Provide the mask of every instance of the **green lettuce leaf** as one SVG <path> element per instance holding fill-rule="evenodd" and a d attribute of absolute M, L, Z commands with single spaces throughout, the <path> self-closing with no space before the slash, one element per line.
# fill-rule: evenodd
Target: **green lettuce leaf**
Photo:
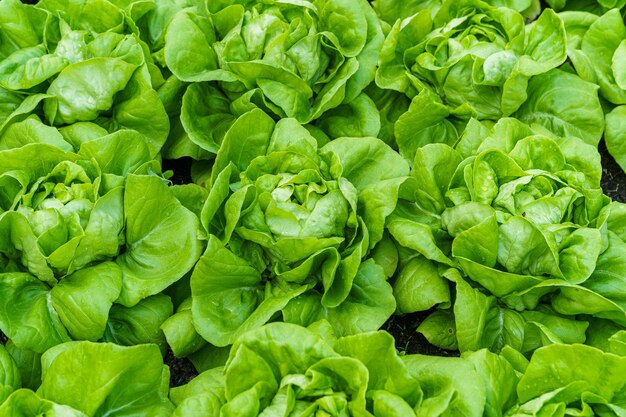
<path fill-rule="evenodd" d="M 163 365 L 161 355 L 156 345 L 144 345 L 129 347 L 123 347 L 108 343 L 70 342 L 49 350 L 42 356 L 43 372 L 43 381 L 36 393 L 43 399 L 69 406 L 81 411 L 89 416 L 101 415 L 128 416 L 144 413 L 156 416 L 169 416 L 174 407 L 167 398 L 167 381 L 169 377 L 169 369 Z M 100 372 L 92 372 L 92 368 L 83 366 L 87 362 Z M 68 372 L 75 377 L 67 381 Z"/>

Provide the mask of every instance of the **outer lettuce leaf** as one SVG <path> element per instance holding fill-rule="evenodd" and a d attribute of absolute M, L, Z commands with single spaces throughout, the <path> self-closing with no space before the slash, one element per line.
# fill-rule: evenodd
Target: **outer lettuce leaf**
<path fill-rule="evenodd" d="M 68 61 L 64 57 L 48 54 L 43 44 L 38 46 L 21 49 L 12 54 L 0 63 L 0 84 L 5 88 L 12 90 L 20 90 L 32 88 L 57 74 L 68 65 Z"/>
<path fill-rule="evenodd" d="M 56 311 L 48 302 L 49 286 L 27 273 L 3 273 L 2 277 L 3 303 L 8 305 L 3 308 L 2 327 L 3 332 L 11 338 L 18 347 L 33 350 L 41 353 L 53 346 L 71 340 Z M 7 308 L 12 304 L 14 308 Z"/>
<path fill-rule="evenodd" d="M 190 140 L 196 145 L 209 152 L 217 153 L 224 136 L 234 121 L 236 116 L 232 114 L 228 98 L 216 88 L 208 83 L 192 83 L 186 90 L 182 98 L 182 106 L 180 118 L 182 125 Z"/>
<path fill-rule="evenodd" d="M 121 289 L 122 275 L 120 270 L 114 263 L 106 262 L 91 267 L 85 268 L 67 276 L 50 290 L 50 301 L 72 338 L 76 340 L 85 340 L 96 341 L 102 338 L 108 315 L 113 302 L 119 295 Z"/>
<path fill-rule="evenodd" d="M 456 327 L 456 338 L 460 351 L 474 351 L 485 347 L 497 350 L 507 344 L 520 350 L 524 334 L 523 323 L 518 314 L 512 311 L 498 306 L 494 297 L 483 294 L 478 290 L 473 288 L 457 276 L 453 275 L 447 275 L 457 279 L 457 296 L 454 306 L 454 312 Z"/>
<path fill-rule="evenodd" d="M 113 96 L 124 88 L 129 81 L 136 67 L 118 58 L 96 58 L 76 64 L 69 67 L 60 74 L 49 87 L 48 93 L 54 96 L 56 100 L 50 99 L 44 108 L 48 121 L 57 125 L 73 123 L 77 121 L 90 121 L 96 119 L 100 112 L 110 108 L 113 103 Z M 93 85 L 90 81 L 94 77 L 99 79 L 100 83 Z"/>
<path fill-rule="evenodd" d="M 415 0 L 404 3 L 394 0 L 377 0 L 372 2 L 372 6 L 382 20 L 392 25 L 399 19 L 404 19 L 422 10 L 429 10 L 432 14 L 436 13 L 442 2 L 441 0 Z"/>
<path fill-rule="evenodd" d="M 41 354 L 29 350 L 17 348 L 13 342 L 10 340 L 5 344 L 6 349 L 15 363 L 19 371 L 21 378 L 21 387 L 36 390 L 41 383 Z"/>
<path fill-rule="evenodd" d="M 129 416 L 144 413 L 156 416 L 169 416 L 174 407 L 167 398 L 167 381 L 169 377 L 169 369 L 162 364 L 162 358 L 158 348 L 154 345 L 145 345 L 125 347 L 105 343 L 71 342 L 56 347 L 47 351 L 42 358 L 43 370 L 43 381 L 37 392 L 41 398 L 70 406 L 90 416 L 100 415 Z M 92 368 L 83 366 L 87 360 L 98 372 L 93 372 Z M 71 380 L 66 379 L 69 372 L 74 376 Z"/>
<path fill-rule="evenodd" d="M 164 57 L 168 66 L 179 79 L 189 82 L 202 80 L 219 67 L 217 56 L 211 45 L 216 41 L 215 29 L 211 20 L 198 10 L 189 8 L 176 13 L 168 24 L 165 36 Z M 190 43 L 183 46 L 182 39 Z"/>
<path fill-rule="evenodd" d="M 144 145 L 141 135 L 131 130 L 122 130 L 84 142 L 80 145 L 80 149 L 78 153 L 81 157 L 95 160 L 102 171 L 108 174 L 124 177 L 139 170 L 146 162 L 150 161 L 150 152 L 148 146 Z"/>
<path fill-rule="evenodd" d="M 424 89 L 420 94 L 414 97 L 407 111 L 400 116 L 394 125 L 394 132 L 399 151 L 405 158 L 410 160 L 414 158 L 417 151 L 420 147 L 432 143 L 444 143 L 453 146 L 458 139 L 458 134 L 457 129 L 452 121 L 448 120 L 450 112 L 439 97 L 428 89 Z M 432 138 L 436 138 L 434 142 Z"/>
<path fill-rule="evenodd" d="M 409 260 L 404 266 L 400 268 L 393 284 L 395 298 L 397 303 L 396 312 L 400 314 L 427 310 L 441 303 L 448 303 L 450 300 L 450 292 L 448 284 L 444 278 L 440 276 L 437 266 L 432 262 L 422 256 L 418 256 Z"/>
<path fill-rule="evenodd" d="M 192 310 L 195 325 L 201 335 L 210 342 L 218 346 L 230 345 L 237 336 L 250 329 L 262 325 L 286 305 L 289 300 L 306 289 L 305 287 L 284 293 L 279 290 L 276 295 L 270 294 L 265 295 L 260 273 L 245 261 L 222 246 L 214 236 L 210 236 L 206 252 L 199 260 L 192 276 L 191 286 L 193 295 Z"/>
<path fill-rule="evenodd" d="M 437 416 L 453 415 L 476 416 L 482 415 L 485 404 L 486 392 L 484 386 L 479 382 L 480 378 L 472 364 L 461 359 L 419 355 L 408 355 L 405 360 L 406 365 L 413 377 L 419 381 L 424 393 L 424 399 L 417 415 L 424 416 L 428 415 Z M 464 381 L 477 381 L 470 385 Z"/>
<path fill-rule="evenodd" d="M 566 314 L 573 314 L 588 313 L 600 318 L 609 318 L 622 325 L 626 324 L 624 299 L 620 292 L 616 291 L 625 279 L 623 258 L 622 253 L 626 248 L 626 244 L 612 232 L 608 234 L 608 248 L 600 255 L 596 268 L 590 278 L 579 287 L 569 287 L 563 288 L 553 302 L 556 310 Z M 582 291 L 583 297 L 575 295 Z"/>
<path fill-rule="evenodd" d="M 597 86 L 582 80 L 575 75 L 562 72 L 557 69 L 531 79 L 528 87 L 529 95 L 528 99 L 513 116 L 528 124 L 538 124 L 545 127 L 559 136 L 572 136 L 577 137 L 592 145 L 597 145 L 604 129 L 604 121 L 601 108 L 597 96 Z M 557 93 L 563 96 L 567 96 L 568 100 L 551 100 L 550 96 Z"/>
<path fill-rule="evenodd" d="M 517 402 L 517 393 L 515 389 L 519 378 L 513 366 L 504 355 L 497 355 L 485 349 L 465 355 L 462 357 L 472 363 L 479 377 L 485 386 L 486 398 L 484 416 L 500 416 L 513 405 Z"/>
<path fill-rule="evenodd" d="M 145 176 L 129 175 L 126 181 L 125 194 L 126 243 L 130 249 L 115 259 L 122 270 L 123 276 L 119 303 L 130 307 L 148 296 L 156 294 L 180 278 L 193 267 L 201 252 L 202 245 L 198 238 L 199 223 L 197 217 L 180 203 L 167 188 L 161 179 L 155 176 Z M 180 250 L 172 250 L 173 247 Z"/>
<path fill-rule="evenodd" d="M 14 123 L 7 127 L 2 138 L 2 149 L 18 148 L 29 143 L 47 143 L 68 152 L 74 150 L 71 144 L 66 141 L 61 133 L 55 128 L 48 126 L 41 122 L 37 116 L 32 115 L 22 121 Z"/>
<path fill-rule="evenodd" d="M 6 212 L 1 215 L 0 220 L 0 229 L 4 237 L 2 249 L 1 263 L 2 273 L 19 272 L 24 270 L 23 264 L 33 274 L 43 281 L 52 283 L 56 282 L 53 272 L 47 263 L 46 259 L 37 246 L 37 238 L 31 229 L 30 225 L 25 217 L 15 212 Z"/>
<path fill-rule="evenodd" d="M 553 345 L 537 350 L 534 354 L 526 371 L 517 388 L 520 404 L 509 411 L 507 415 L 516 416 L 537 415 L 557 409 L 568 409 L 579 413 L 584 412 L 593 414 L 618 415 L 623 412 L 624 380 L 618 376 L 625 365 L 624 358 L 605 353 L 595 348 L 582 345 Z"/>
<path fill-rule="evenodd" d="M 106 329 L 103 336 L 104 341 L 118 344 L 124 346 L 129 346 L 152 343 L 159 346 L 163 354 L 165 354 L 167 346 L 163 333 L 161 332 L 160 327 L 165 320 L 173 314 L 173 308 L 171 300 L 168 296 L 162 294 L 158 294 L 144 299 L 134 306 L 129 308 L 116 304 L 112 306 L 106 325 Z"/>
<path fill-rule="evenodd" d="M 160 327 L 164 334 L 169 346 L 176 357 L 185 357 L 199 350 L 206 345 L 206 341 L 199 335 L 193 324 L 193 317 L 191 309 L 192 305 L 192 299 L 188 298 L 178 306 L 177 311 L 163 322 Z"/>
<path fill-rule="evenodd" d="M 54 0 L 46 0 L 41 2 L 38 6 L 44 9 L 57 12 L 75 29 L 92 30 L 96 32 L 119 32 L 125 29 L 125 25 L 131 24 L 125 19 L 138 19 L 155 5 L 150 1 L 138 1 L 106 2 L 96 1 L 94 2 L 72 1 L 67 2 Z"/>
<path fill-rule="evenodd" d="M 0 21 L 1 32 L 0 53 L 0 59 L 3 59 L 18 50 L 39 45 L 43 39 L 43 34 L 41 30 L 45 25 L 47 18 L 47 14 L 43 11 L 32 5 L 27 5 L 15 0 L 3 1 L 0 7 L 2 18 Z"/>
<path fill-rule="evenodd" d="M 606 115 L 606 127 L 604 139 L 609 152 L 622 169 L 626 171 L 626 151 L 625 147 L 626 141 L 624 135 L 624 124 L 626 120 L 626 106 L 616 106 L 611 112 Z"/>
<path fill-rule="evenodd" d="M 189 415 L 204 413 L 206 415 L 219 415 L 221 406 L 226 402 L 225 394 L 223 368 L 217 367 L 207 371 L 203 372 L 187 384 L 179 387 L 172 388 L 170 392 L 170 399 L 177 407 L 173 415 L 175 417 L 183 417 Z"/>
<path fill-rule="evenodd" d="M 155 157 L 166 141 L 170 127 L 168 118 L 158 94 L 152 87 L 146 66 L 138 69 L 124 89 L 115 99 L 112 110 L 112 117 L 107 120 L 103 120 L 100 124 L 110 132 L 125 129 L 134 130 L 140 133 L 148 146 L 151 157 Z"/>
<path fill-rule="evenodd" d="M 307 326 L 321 319 L 326 319 L 331 323 L 335 332 L 339 335 L 349 335 L 380 328 L 395 309 L 396 301 L 391 292 L 390 285 L 385 281 L 382 268 L 372 260 L 368 260 L 361 264 L 352 284 L 352 288 L 346 299 L 336 307 L 328 307 L 323 305 L 323 296 L 313 291 L 308 292 L 301 296 L 293 299 L 283 310 L 283 317 L 285 321 Z"/>
<path fill-rule="evenodd" d="M 103 336 L 108 315 L 113 301 L 117 299 L 121 286 L 121 271 L 114 263 L 103 263 L 95 266 L 86 268 L 69 275 L 52 288 L 27 273 L 8 273 L 2 274 L 0 287 L 4 293 L 3 300 L 14 307 L 8 308 L 2 318 L 3 332 L 7 334 L 18 347 L 41 352 L 57 344 L 73 339 L 98 341 Z"/>
<path fill-rule="evenodd" d="M 7 350 L 3 345 L 0 348 L 0 404 L 2 404 L 11 393 L 21 387 L 21 377 L 19 369 Z"/>
<path fill-rule="evenodd" d="M 59 404 L 42 398 L 32 391 L 25 389 L 16 390 L 5 402 L 0 403 L 0 411 L 4 414 L 19 417 L 36 416 L 43 415 L 53 417 L 87 417 L 87 414 L 66 405 Z"/>

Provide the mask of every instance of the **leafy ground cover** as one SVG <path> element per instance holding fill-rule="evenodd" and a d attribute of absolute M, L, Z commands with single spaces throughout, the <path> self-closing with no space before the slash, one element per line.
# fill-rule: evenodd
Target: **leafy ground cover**
<path fill-rule="evenodd" d="M 394 315 L 381 327 L 394 337 L 396 350 L 410 354 L 421 354 L 439 356 L 459 356 L 459 351 L 442 349 L 429 343 L 425 337 L 416 331 L 421 322 L 433 311 L 429 311 L 412 313 L 402 316 Z M 602 189 L 611 199 L 621 202 L 626 202 L 626 174 L 610 155 L 602 141 L 598 146 L 602 159 Z M 177 358 L 169 351 L 165 361 L 171 367 L 171 386 L 180 386 L 192 380 L 198 373 L 191 362 L 184 358 Z M 165 161 L 166 166 L 174 171 L 174 176 L 170 179 L 175 183 L 186 183 L 191 182 L 191 159 L 180 159 L 172 161 Z"/>
<path fill-rule="evenodd" d="M 142 0 L 0 1 L 0 415 L 95 416 L 594 416 L 626 416 L 626 178 L 626 26 L 622 1 L 377 0 L 251 1 Z"/>

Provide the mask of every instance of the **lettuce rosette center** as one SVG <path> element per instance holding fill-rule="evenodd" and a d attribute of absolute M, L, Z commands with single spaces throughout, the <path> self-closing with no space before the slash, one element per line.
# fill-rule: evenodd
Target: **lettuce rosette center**
<path fill-rule="evenodd" d="M 84 168 L 74 162 L 63 162 L 54 168 L 50 174 L 33 185 L 33 190 L 22 197 L 22 202 L 17 211 L 27 218 L 45 255 L 49 256 L 62 245 L 84 234 L 88 224 L 91 212 L 98 197 L 98 179 L 94 184 Z M 122 224 L 116 224 L 116 230 L 119 234 L 122 229 Z"/>
<path fill-rule="evenodd" d="M 254 206 L 249 206 L 241 217 L 240 224 L 236 229 L 237 234 L 243 238 L 263 246 L 277 262 L 290 263 L 296 262 L 310 256 L 314 253 L 331 247 L 344 249 L 352 244 L 359 226 L 357 219 L 357 189 L 343 177 L 332 178 L 328 164 L 321 156 L 300 154 L 292 151 L 278 151 L 252 161 L 241 182 L 242 188 L 235 193 L 250 193 L 249 189 L 254 189 L 256 201 Z M 296 247 L 298 239 L 304 244 Z"/>

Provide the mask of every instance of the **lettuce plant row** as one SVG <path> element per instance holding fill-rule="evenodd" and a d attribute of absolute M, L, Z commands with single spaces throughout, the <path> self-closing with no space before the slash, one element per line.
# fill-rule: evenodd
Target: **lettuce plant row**
<path fill-rule="evenodd" d="M 275 416 L 400 417 L 625 416 L 626 405 L 626 205 L 604 195 L 598 143 L 602 140 L 621 169 L 626 169 L 626 0 L 499 0 L 206 0 L 42 0 L 31 6 L 16 0 L 0 0 L 0 331 L 7 339 L 0 347 L 0 416 L 116 417 Z M 460 353 L 459 358 L 397 352 L 393 337 L 380 328 L 392 317 L 428 311 L 417 330 L 435 347 Z M 170 388 L 170 370 L 163 359 L 167 351 L 191 361 L 200 375 L 183 386 Z M 175 185 L 162 160 L 191 159 L 191 182 Z"/>

